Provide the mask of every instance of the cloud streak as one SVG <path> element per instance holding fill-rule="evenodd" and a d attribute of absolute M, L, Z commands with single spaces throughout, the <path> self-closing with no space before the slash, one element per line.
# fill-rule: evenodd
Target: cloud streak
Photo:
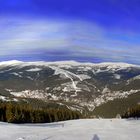
<path fill-rule="evenodd" d="M 0 25 L 1 34 L 0 35 L 0 58 L 7 59 L 7 56 L 11 56 L 10 59 L 14 56 L 13 59 L 17 56 L 24 60 L 26 57 L 25 55 L 32 57 L 33 60 L 34 58 L 39 59 L 43 59 L 47 60 L 51 55 L 52 60 L 58 60 L 63 58 L 67 60 L 67 58 L 76 60 L 85 59 L 85 61 L 93 61 L 97 59 L 104 61 L 119 61 L 135 63 L 140 63 L 139 57 L 140 53 L 140 41 L 138 40 L 139 36 L 138 34 L 129 33 L 119 31 L 111 30 L 106 30 L 100 26 L 96 24 L 88 22 L 81 21 L 67 20 L 34 20 L 36 19 L 30 20 L 25 20 L 10 18 L 1 18 Z"/>

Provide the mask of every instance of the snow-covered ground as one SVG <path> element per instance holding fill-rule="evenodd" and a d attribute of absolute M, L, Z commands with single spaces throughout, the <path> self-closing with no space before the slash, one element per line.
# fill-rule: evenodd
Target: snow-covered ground
<path fill-rule="evenodd" d="M 110 119 L 84 119 L 82 120 L 74 120 L 62 122 L 46 124 L 24 124 L 20 125 L 4 123 L 0 122 L 0 140 L 140 140 L 140 120 L 134 120 Z"/>

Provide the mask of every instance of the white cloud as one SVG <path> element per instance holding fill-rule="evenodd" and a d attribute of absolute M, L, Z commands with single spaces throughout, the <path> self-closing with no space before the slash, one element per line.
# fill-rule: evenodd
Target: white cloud
<path fill-rule="evenodd" d="M 1 35 L 0 33 L 0 56 L 5 55 L 12 55 L 10 54 L 21 55 L 35 50 L 54 51 L 58 51 L 69 52 L 69 55 L 79 57 L 77 56 L 90 57 L 98 57 L 104 59 L 110 59 L 122 61 L 127 57 L 133 60 L 139 58 L 140 46 L 139 48 L 140 42 L 136 44 L 134 42 L 130 42 L 117 37 L 117 33 L 111 31 L 107 31 L 99 26 L 95 24 L 81 21 L 59 21 L 47 20 L 49 21 L 44 20 L 40 21 L 35 20 L 7 19 L 9 18 L 1 19 L 0 24 Z M 108 32 L 112 32 L 113 39 L 110 37 L 108 37 Z M 124 34 L 125 37 L 125 33 Z"/>

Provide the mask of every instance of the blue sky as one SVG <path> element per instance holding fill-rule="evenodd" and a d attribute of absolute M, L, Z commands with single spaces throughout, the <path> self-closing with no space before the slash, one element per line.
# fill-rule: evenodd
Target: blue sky
<path fill-rule="evenodd" d="M 88 62 L 124 62 L 131 63 L 140 64 L 140 0 L 0 0 L 0 61 L 10 60 L 15 59 L 25 61 L 36 61 L 41 60 L 48 61 L 71 60 L 81 61 Z"/>

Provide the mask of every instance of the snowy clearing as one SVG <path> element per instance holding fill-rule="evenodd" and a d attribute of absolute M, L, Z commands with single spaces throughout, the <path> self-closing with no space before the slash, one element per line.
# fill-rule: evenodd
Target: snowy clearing
<path fill-rule="evenodd" d="M 0 136 L 0 140 L 139 140 L 140 138 L 140 120 L 132 120 L 112 119 L 83 119 L 79 120 L 75 120 L 46 124 L 20 124 L 20 125 L 4 123 L 0 122 L 0 132 L 1 130 Z"/>

